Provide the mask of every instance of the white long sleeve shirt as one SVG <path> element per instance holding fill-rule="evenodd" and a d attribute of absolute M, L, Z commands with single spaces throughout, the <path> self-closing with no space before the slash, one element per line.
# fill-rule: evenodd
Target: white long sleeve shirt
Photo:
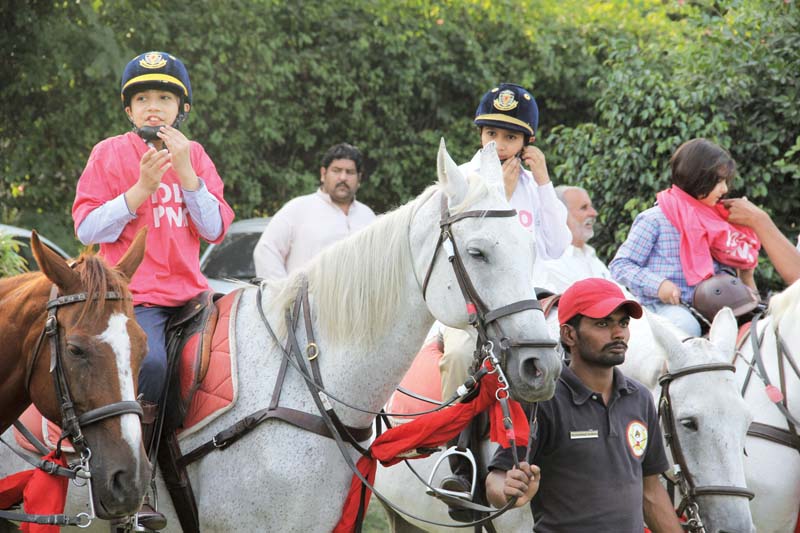
<path fill-rule="evenodd" d="M 536 241 L 537 261 L 556 259 L 562 255 L 572 241 L 572 235 L 567 224 L 568 213 L 566 207 L 558 198 L 555 192 L 553 184 L 537 185 L 530 171 L 521 169 L 518 183 L 510 200 L 511 206 L 517 210 L 520 223 L 527 229 L 533 232 Z M 478 151 L 471 161 L 458 167 L 465 173 L 476 172 L 480 170 L 481 151 Z"/>
<path fill-rule="evenodd" d="M 272 218 L 253 251 L 256 276 L 267 279 L 281 279 L 304 265 L 327 246 L 346 237 L 368 225 L 377 217 L 367 205 L 354 200 L 346 215 L 338 205 L 332 202 L 328 194 L 319 190 L 314 193 L 294 198 L 285 204 Z"/>

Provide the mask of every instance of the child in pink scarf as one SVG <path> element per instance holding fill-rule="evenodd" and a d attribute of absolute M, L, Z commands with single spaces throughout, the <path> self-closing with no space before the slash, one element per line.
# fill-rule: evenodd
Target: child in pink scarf
<path fill-rule="evenodd" d="M 727 222 L 727 212 L 720 203 L 736 173 L 736 165 L 727 151 L 707 139 L 697 138 L 684 143 L 674 153 L 671 159 L 672 187 L 657 194 L 657 206 L 644 211 L 636 218 L 627 239 L 620 248 L 609 266 L 612 275 L 631 290 L 645 307 L 668 318 L 691 335 L 699 335 L 701 328 L 695 317 L 681 303 L 691 303 L 696 285 L 715 274 L 724 266 L 737 270 L 743 282 L 755 290 L 753 270 L 757 264 L 760 242 L 751 229 Z"/>

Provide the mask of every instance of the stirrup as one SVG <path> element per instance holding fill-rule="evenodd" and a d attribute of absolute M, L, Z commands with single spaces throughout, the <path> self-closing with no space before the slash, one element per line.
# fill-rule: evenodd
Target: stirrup
<path fill-rule="evenodd" d="M 463 499 L 469 501 L 473 501 L 475 491 L 477 476 L 477 468 L 474 456 L 470 449 L 461 450 L 456 446 L 452 446 L 443 452 L 435 464 L 429 476 L 426 493 L 435 497 L 442 495 Z M 469 492 L 461 491 L 457 491 L 434 487 L 434 479 L 437 472 L 443 461 L 451 455 L 460 455 L 469 460 L 472 468 L 472 479 Z"/>

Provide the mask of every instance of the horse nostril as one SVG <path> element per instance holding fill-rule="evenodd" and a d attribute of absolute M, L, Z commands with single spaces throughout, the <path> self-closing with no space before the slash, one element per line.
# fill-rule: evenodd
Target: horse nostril
<path fill-rule="evenodd" d="M 111 476 L 111 484 L 110 482 L 111 493 L 122 498 L 127 491 L 130 485 L 130 477 L 124 469 L 120 469 Z"/>
<path fill-rule="evenodd" d="M 543 376 L 543 372 L 536 364 L 538 358 L 531 357 L 521 361 L 520 366 L 520 373 L 523 380 L 530 382 L 540 378 Z"/>

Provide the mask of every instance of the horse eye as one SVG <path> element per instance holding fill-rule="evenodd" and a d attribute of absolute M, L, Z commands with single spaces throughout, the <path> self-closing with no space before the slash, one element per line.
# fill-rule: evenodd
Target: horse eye
<path fill-rule="evenodd" d="M 79 347 L 75 345 L 71 344 L 70 343 L 67 347 L 68 350 L 70 355 L 76 357 L 83 357 L 84 355 L 84 351 Z"/>
<path fill-rule="evenodd" d="M 697 420 L 692 417 L 688 417 L 690 418 L 685 418 L 680 420 L 681 425 L 686 428 L 693 431 L 697 431 L 698 427 Z"/>
<path fill-rule="evenodd" d="M 472 247 L 468 247 L 467 249 L 467 253 L 471 256 L 486 261 L 486 257 L 480 249 Z"/>

